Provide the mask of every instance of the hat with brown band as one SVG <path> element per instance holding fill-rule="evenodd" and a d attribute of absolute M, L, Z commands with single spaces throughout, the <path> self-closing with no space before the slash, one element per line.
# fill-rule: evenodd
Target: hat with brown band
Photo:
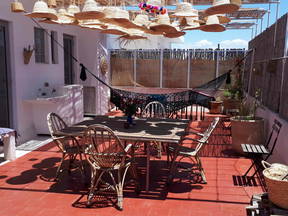
<path fill-rule="evenodd" d="M 204 11 L 205 14 L 209 15 L 222 14 L 231 13 L 236 11 L 240 8 L 241 4 L 241 0 L 213 0 L 213 4 L 212 7 L 209 8 Z"/>
<path fill-rule="evenodd" d="M 183 2 L 176 4 L 176 8 L 175 12 L 170 16 L 173 17 L 196 17 L 200 16 L 198 14 L 198 10 L 197 10 L 193 8 L 191 3 L 186 2 Z"/>
<path fill-rule="evenodd" d="M 28 13 L 24 15 L 33 18 L 41 18 L 45 19 L 57 20 L 58 18 L 57 16 L 53 11 L 49 9 L 47 3 L 41 0 L 39 0 L 35 2 L 32 13 Z"/>
<path fill-rule="evenodd" d="M 208 16 L 207 20 L 205 25 L 200 26 L 200 30 L 208 32 L 221 32 L 225 31 L 226 28 L 222 25 L 221 25 L 217 16 L 218 15 L 210 15 L 212 16 Z"/>
<path fill-rule="evenodd" d="M 172 25 L 171 25 L 169 16 L 167 15 L 169 14 L 166 14 L 162 15 L 158 15 L 157 20 L 156 22 L 152 22 L 149 26 L 149 29 L 156 32 L 167 33 L 177 32 L 177 29 Z"/>
<path fill-rule="evenodd" d="M 98 6 L 97 2 L 94 0 L 86 0 L 84 3 L 83 9 L 82 12 L 79 12 L 74 14 L 75 18 L 79 20 L 88 19 L 99 19 L 104 17 L 106 15 L 103 12 L 103 8 Z"/>

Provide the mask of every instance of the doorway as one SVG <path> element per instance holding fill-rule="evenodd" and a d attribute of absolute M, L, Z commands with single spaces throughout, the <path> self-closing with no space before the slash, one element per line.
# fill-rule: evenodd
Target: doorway
<path fill-rule="evenodd" d="M 73 84 L 74 84 L 75 79 L 74 66 L 74 62 L 73 58 L 74 54 L 74 37 L 66 34 L 63 35 L 64 53 L 64 81 L 66 85 Z"/>
<path fill-rule="evenodd" d="M 10 88 L 11 90 L 10 83 L 10 71 L 8 53 L 9 44 L 8 35 L 8 23 L 3 21 L 0 21 L 0 102 L 0 127 L 7 127 L 7 128 L 11 127 L 11 116 L 10 112 L 11 108 L 10 103 L 11 98 L 8 96 L 11 95 Z"/>

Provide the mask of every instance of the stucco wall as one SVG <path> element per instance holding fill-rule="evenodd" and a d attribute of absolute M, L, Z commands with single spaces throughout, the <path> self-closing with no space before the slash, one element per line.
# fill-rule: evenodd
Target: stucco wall
<path fill-rule="evenodd" d="M 35 136 L 35 130 L 31 116 L 32 116 L 30 104 L 24 102 L 24 100 L 36 98 L 37 88 L 42 87 L 44 82 L 48 82 L 52 85 L 64 85 L 64 62 L 63 49 L 58 46 L 58 52 L 59 64 L 51 64 L 51 57 L 49 60 L 49 64 L 43 64 L 35 63 L 34 53 L 28 65 L 23 64 L 23 48 L 29 45 L 34 45 L 34 27 L 38 27 L 30 18 L 26 17 L 21 13 L 10 13 L 10 1 L 0 1 L 0 20 L 9 21 L 9 27 L 10 50 L 11 64 L 11 88 L 13 104 L 12 105 L 12 127 L 16 129 L 20 135 L 19 144 Z M 75 26 L 65 26 L 44 24 L 40 23 L 44 28 L 50 32 L 52 30 L 58 32 L 58 40 L 62 45 L 63 41 L 63 35 L 64 33 L 75 37 L 75 57 L 95 74 L 98 74 L 97 55 L 98 43 L 101 42 L 105 47 L 106 43 L 106 36 L 95 31 L 89 30 L 85 30 Z M 86 85 L 97 85 L 98 83 L 88 75 L 88 80 L 84 82 L 79 81 L 79 68 L 78 64 L 75 64 L 76 78 L 76 83 Z M 32 11 L 33 3 L 35 1 L 27 0 L 23 0 L 23 5 L 27 11 Z M 50 40 L 48 40 L 49 48 L 50 53 Z M 96 107 L 100 106 L 98 103 Z M 103 108 L 102 113 L 105 112 Z"/>

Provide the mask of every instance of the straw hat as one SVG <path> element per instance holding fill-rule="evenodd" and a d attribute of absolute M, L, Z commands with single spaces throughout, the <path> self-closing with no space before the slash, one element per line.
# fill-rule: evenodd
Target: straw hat
<path fill-rule="evenodd" d="M 166 32 L 163 33 L 164 37 L 171 38 L 177 38 L 182 36 L 186 34 L 185 32 L 179 30 L 181 29 L 178 27 L 176 27 L 177 32 L 166 33 Z"/>
<path fill-rule="evenodd" d="M 74 18 L 74 14 L 81 12 L 79 7 L 78 6 L 74 4 L 70 4 L 68 8 L 67 7 L 67 12 L 66 16 L 68 16 Z"/>
<path fill-rule="evenodd" d="M 126 25 L 126 29 L 127 28 L 131 29 L 130 28 L 142 30 L 145 30 L 150 23 L 148 15 L 144 14 L 138 14 L 132 22 L 128 25 Z"/>
<path fill-rule="evenodd" d="M 149 29 L 153 31 L 159 32 L 163 33 L 164 32 L 168 33 L 177 32 L 176 28 L 172 25 L 171 25 L 169 16 L 167 15 L 169 14 L 166 14 L 162 15 L 158 15 L 157 22 L 153 22 L 149 25 Z"/>
<path fill-rule="evenodd" d="M 33 18 L 45 18 L 53 20 L 57 20 L 58 18 L 56 14 L 52 13 L 51 14 L 51 9 L 50 12 L 47 3 L 41 0 L 39 0 L 35 2 L 32 13 L 24 14 L 27 16 Z"/>
<path fill-rule="evenodd" d="M 92 30 L 98 30 L 102 31 L 104 28 L 105 30 L 104 26 L 96 25 L 90 25 L 80 24 L 78 25 L 82 28 L 84 28 Z"/>
<path fill-rule="evenodd" d="M 75 18 L 74 18 L 67 16 L 67 12 L 65 8 L 61 8 L 59 9 L 57 14 L 58 18 L 57 22 L 60 24 L 75 24 L 75 20 L 76 22 Z"/>
<path fill-rule="evenodd" d="M 130 40 L 146 39 L 147 39 L 147 38 L 144 33 L 143 31 L 136 29 L 129 29 L 128 28 L 127 33 L 129 33 L 120 37 L 123 38 Z"/>
<path fill-rule="evenodd" d="M 100 20 L 96 19 L 88 19 L 86 20 L 80 20 L 79 23 L 81 25 L 98 25 L 99 26 L 104 25 Z"/>
<path fill-rule="evenodd" d="M 237 11 L 240 8 L 241 4 L 241 0 L 213 0 L 213 6 L 209 8 L 204 11 L 205 14 L 210 15 L 230 13 Z"/>
<path fill-rule="evenodd" d="M 118 7 L 117 6 L 115 11 L 114 9 L 114 13 L 112 19 L 116 25 L 121 25 L 123 27 L 129 26 L 131 22 L 130 19 L 128 10 L 125 10 Z"/>
<path fill-rule="evenodd" d="M 213 16 L 208 16 L 206 23 L 206 24 L 200 27 L 200 30 L 208 32 L 221 32 L 225 31 L 225 27 L 222 25 L 221 25 L 217 16 L 218 15 L 211 15 Z"/>
<path fill-rule="evenodd" d="M 97 19 L 102 18 L 106 15 L 103 13 L 103 9 L 100 7 L 98 7 L 98 5 L 95 0 L 86 0 L 84 4 L 82 12 L 79 12 L 74 14 L 76 19 L 82 20 L 85 19 Z"/>
<path fill-rule="evenodd" d="M 185 18 L 183 18 L 180 22 L 180 26 L 183 26 L 183 30 L 196 30 L 200 29 L 200 23 L 195 21 L 195 20 L 192 19 L 194 18 L 187 17 Z M 182 25 L 185 24 L 186 24 L 187 25 Z M 184 22 L 185 20 L 185 23 Z"/>
<path fill-rule="evenodd" d="M 198 12 L 198 10 L 192 8 L 192 4 L 191 4 L 187 2 L 183 2 L 176 4 L 176 8 L 175 13 L 174 13 L 170 16 L 175 17 L 199 17 Z"/>
<path fill-rule="evenodd" d="M 133 25 L 129 17 L 129 12 L 118 7 L 110 6 L 103 8 L 103 12 L 105 15 L 105 17 L 101 19 L 100 18 L 101 22 L 116 25 L 118 25 L 125 28 L 129 27 L 132 25 Z"/>
<path fill-rule="evenodd" d="M 56 10 L 51 8 L 49 8 L 49 12 L 50 11 L 52 12 L 50 13 L 57 14 L 58 19 L 57 20 L 57 21 L 49 19 L 45 19 L 38 21 L 40 22 L 48 24 L 62 24 L 73 25 L 77 25 L 78 23 L 78 21 L 73 18 L 66 16 L 67 12 L 65 8 L 60 8 L 58 11 L 58 13 L 56 13 Z"/>
<path fill-rule="evenodd" d="M 101 33 L 111 34 L 116 35 L 126 35 L 128 33 L 127 30 L 121 27 L 114 25 L 109 25 L 106 29 L 102 30 L 101 29 Z"/>
<path fill-rule="evenodd" d="M 56 0 L 48 0 L 47 3 L 48 3 L 48 7 L 51 7 L 56 8 L 57 7 L 57 3 Z"/>
<path fill-rule="evenodd" d="M 221 24 L 223 24 L 228 23 L 232 20 L 224 14 L 216 14 L 217 18 L 218 17 L 220 25 Z M 207 17 L 204 17 L 204 20 L 207 21 Z"/>
<path fill-rule="evenodd" d="M 17 13 L 26 11 L 24 9 L 24 8 L 23 4 L 20 2 L 16 0 L 15 1 L 11 3 L 11 11 Z"/>

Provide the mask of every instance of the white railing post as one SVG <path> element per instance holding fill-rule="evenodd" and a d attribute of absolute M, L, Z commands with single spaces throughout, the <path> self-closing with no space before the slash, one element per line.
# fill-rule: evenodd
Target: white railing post
<path fill-rule="evenodd" d="M 161 49 L 160 52 L 160 82 L 159 80 L 160 84 L 160 88 L 164 87 L 163 86 L 163 49 Z"/>
<path fill-rule="evenodd" d="M 190 62 L 191 54 L 191 50 L 189 49 L 186 51 L 188 52 L 187 57 L 187 62 L 188 60 L 187 65 L 187 88 L 191 87 L 190 86 L 190 75 L 191 61 Z"/>
<path fill-rule="evenodd" d="M 133 75 L 134 83 L 134 87 L 136 87 L 136 82 L 137 84 L 136 77 L 137 79 L 136 72 L 136 68 L 137 64 L 136 66 L 137 56 L 137 52 L 138 50 L 137 49 L 133 51 Z"/>

